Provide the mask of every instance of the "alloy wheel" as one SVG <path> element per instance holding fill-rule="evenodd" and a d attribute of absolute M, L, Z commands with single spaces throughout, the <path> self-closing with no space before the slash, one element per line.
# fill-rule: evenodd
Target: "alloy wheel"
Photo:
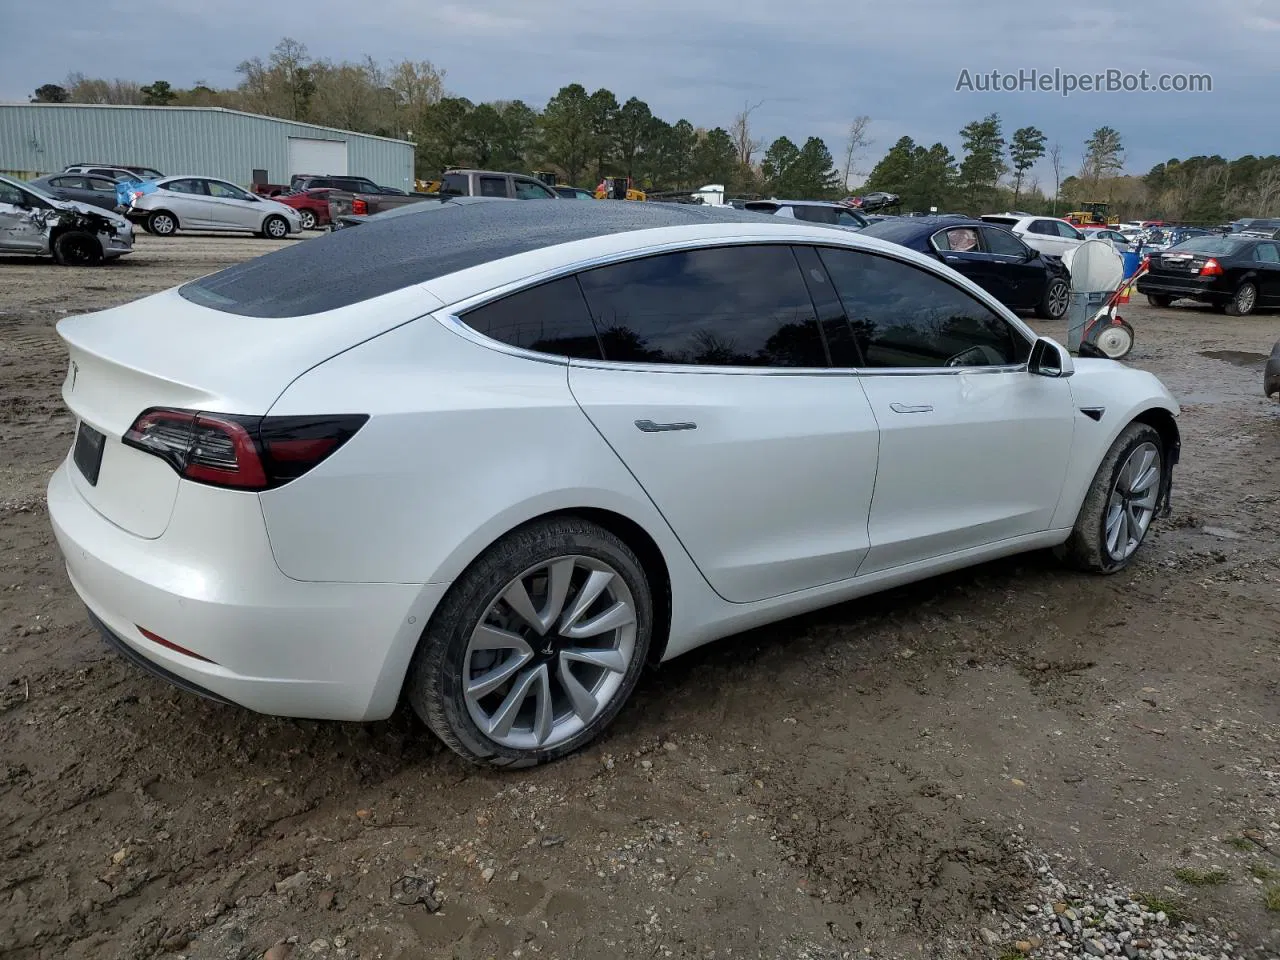
<path fill-rule="evenodd" d="M 1241 316 L 1251 312 L 1256 302 L 1256 289 L 1250 284 L 1246 284 L 1240 288 L 1236 295 L 1235 306 L 1237 311 Z"/>
<path fill-rule="evenodd" d="M 1109 498 L 1105 515 L 1105 546 L 1112 560 L 1118 562 L 1128 559 L 1141 545 L 1154 514 L 1159 494 L 1162 471 L 1159 449 L 1150 441 L 1138 445 L 1128 456 L 1118 473 Z"/>
<path fill-rule="evenodd" d="M 638 621 L 634 599 L 621 574 L 609 564 L 592 557 L 573 555 L 546 560 L 524 571 L 505 585 L 483 614 L 468 641 L 463 660 L 462 680 L 467 711 L 480 731 L 498 745 L 511 749 L 547 749 L 573 738 L 606 709 L 621 688 L 635 653 Z"/>
<path fill-rule="evenodd" d="M 288 224 L 283 220 L 277 217 L 272 217 L 268 221 L 266 226 L 267 232 L 270 236 L 277 239 L 285 237 L 288 232 Z"/>
<path fill-rule="evenodd" d="M 1050 288 L 1048 299 L 1048 311 L 1053 319 L 1061 317 L 1066 311 L 1069 303 L 1070 291 L 1068 285 L 1063 281 L 1057 281 Z"/>
<path fill-rule="evenodd" d="M 303 230 L 313 230 L 316 226 L 316 218 L 314 213 L 309 210 L 304 210 L 300 212 L 301 226 Z"/>

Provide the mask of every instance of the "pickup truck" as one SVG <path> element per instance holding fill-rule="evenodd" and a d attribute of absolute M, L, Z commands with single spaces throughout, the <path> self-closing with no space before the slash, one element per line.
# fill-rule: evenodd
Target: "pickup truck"
<path fill-rule="evenodd" d="M 539 180 L 531 176 L 515 173 L 470 169 L 453 169 L 445 171 L 441 179 L 440 193 L 455 196 L 477 196 L 516 199 L 560 199 L 559 195 Z"/>
<path fill-rule="evenodd" d="M 359 193 L 388 194 L 405 194 L 400 188 L 379 185 L 369 178 L 349 175 L 328 175 L 294 174 L 288 185 L 266 183 L 254 184 L 252 188 L 253 192 L 261 196 L 272 197 L 282 194 L 299 192 L 310 189 L 327 188 Z"/>
<path fill-rule="evenodd" d="M 329 218 L 331 223 L 336 222 L 338 218 L 351 215 L 360 216 L 372 215 L 397 207 L 429 199 L 438 199 L 440 195 L 436 193 L 389 193 L 353 192 L 345 190 L 335 189 L 328 192 Z"/>

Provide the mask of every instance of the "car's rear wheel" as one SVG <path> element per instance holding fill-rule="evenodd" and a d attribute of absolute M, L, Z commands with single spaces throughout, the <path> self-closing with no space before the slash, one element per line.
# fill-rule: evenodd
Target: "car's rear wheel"
<path fill-rule="evenodd" d="M 1163 483 L 1164 460 L 1162 439 L 1158 431 L 1146 424 L 1133 422 L 1122 431 L 1099 466 L 1069 538 L 1058 551 L 1060 557 L 1075 568 L 1098 573 L 1114 573 L 1127 566 L 1144 540 L 1159 504 Z"/>
<path fill-rule="evenodd" d="M 1174 297 L 1164 294 L 1148 294 L 1147 298 L 1149 305 L 1159 308 L 1167 308 L 1172 304 Z"/>
<path fill-rule="evenodd" d="M 1244 316 L 1250 314 L 1257 305 L 1257 289 L 1253 283 L 1246 281 L 1240 285 L 1231 299 L 1226 303 L 1225 312 L 1233 316 Z"/>
<path fill-rule="evenodd" d="M 317 223 L 315 214 L 312 210 L 304 209 L 300 211 L 301 228 L 304 230 L 315 230 Z"/>
<path fill-rule="evenodd" d="M 176 216 L 169 212 L 161 210 L 151 213 L 146 222 L 146 227 L 149 232 L 159 236 L 171 236 L 177 232 L 179 225 Z"/>
<path fill-rule="evenodd" d="M 274 239 L 283 239 L 287 237 L 289 233 L 289 224 L 283 217 L 276 215 L 272 215 L 267 217 L 263 224 L 262 230 L 262 234 L 265 238 Z"/>
<path fill-rule="evenodd" d="M 590 742 L 612 721 L 634 688 L 645 661 L 653 628 L 653 605 L 650 587 L 639 559 L 623 541 L 605 529 L 581 519 L 566 517 L 539 522 L 510 534 L 486 551 L 453 585 L 424 632 L 409 672 L 406 695 L 419 716 L 450 748 L 470 761 L 501 766 L 528 766 L 556 759 Z"/>
<path fill-rule="evenodd" d="M 72 230 L 59 234 L 54 241 L 52 251 L 55 262 L 61 265 L 72 266 L 89 266 L 101 264 L 104 258 L 101 243 L 96 236 L 86 231 Z"/>
<path fill-rule="evenodd" d="M 1059 320 L 1066 313 L 1070 300 L 1070 288 L 1068 282 L 1061 278 L 1055 278 L 1048 285 L 1040 303 L 1036 309 L 1037 316 L 1043 319 L 1052 320 Z"/>

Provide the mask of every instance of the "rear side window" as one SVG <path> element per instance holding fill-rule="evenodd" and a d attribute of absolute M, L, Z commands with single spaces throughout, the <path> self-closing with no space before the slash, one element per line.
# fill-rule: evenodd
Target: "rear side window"
<path fill-rule="evenodd" d="M 820 367 L 828 365 L 814 309 L 794 254 L 788 246 L 752 245 L 692 250 L 647 257 L 583 272 L 579 278 L 608 361 L 725 366 Z"/>
<path fill-rule="evenodd" d="M 207 192 L 203 181 L 194 179 L 184 179 L 167 183 L 162 187 L 167 191 L 179 193 L 198 195 L 206 195 Z"/>
<path fill-rule="evenodd" d="M 474 330 L 490 338 L 527 350 L 576 358 L 598 360 L 603 358 L 598 338 L 577 280 L 573 277 L 567 277 L 521 291 L 468 312 L 460 318 Z"/>
<path fill-rule="evenodd" d="M 440 191 L 442 194 L 463 195 L 468 195 L 469 191 L 468 176 L 464 174 L 447 174 L 442 178 Z"/>
<path fill-rule="evenodd" d="M 874 368 L 902 368 L 1009 365 L 1024 361 L 1030 347 L 1008 322 L 968 294 L 923 269 L 890 258 L 852 250 L 823 248 L 820 253 L 846 311 L 866 366 Z"/>
<path fill-rule="evenodd" d="M 502 177 L 497 177 L 481 176 L 479 179 L 480 195 L 487 197 L 507 197 L 507 187 L 506 178 Z"/>

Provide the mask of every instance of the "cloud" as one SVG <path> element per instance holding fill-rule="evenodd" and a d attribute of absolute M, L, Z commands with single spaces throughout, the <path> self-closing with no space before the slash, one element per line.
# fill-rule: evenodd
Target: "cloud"
<path fill-rule="evenodd" d="M 656 0 L 631 8 L 563 0 L 547 15 L 524 0 L 457 0 L 423 7 L 408 0 L 339 3 L 334 0 L 229 0 L 203 8 L 151 0 L 66 0 L 59 9 L 59 23 L 94 23 L 94 31 L 61 27 L 56 43 L 20 44 L 13 37 L 48 36 L 52 28 L 40 9 L 29 4 L 8 11 L 5 38 L 0 40 L 0 99 L 23 100 L 38 84 L 60 81 L 69 73 L 229 85 L 237 81 L 235 67 L 242 59 L 266 55 L 284 33 L 305 42 L 314 56 L 338 59 L 429 59 L 445 70 L 447 87 L 474 100 L 520 98 L 539 105 L 570 81 L 642 98 L 665 120 L 687 119 L 699 126 L 728 125 L 744 104 L 762 101 L 752 117 L 760 137 L 821 135 L 838 155 L 849 119 L 861 113 L 872 116 L 870 161 L 904 134 L 926 143 L 941 141 L 959 154 L 959 128 L 972 119 L 998 111 L 1007 131 L 1032 123 L 1063 144 L 1069 167 L 1077 163 L 1084 139 L 1099 125 L 1113 125 L 1126 137 L 1130 169 L 1139 173 L 1172 156 L 1275 152 L 1269 135 L 1278 120 L 1271 63 L 1280 19 L 1274 0 L 1242 0 L 1207 8 L 1201 0 L 1169 0 L 1138 10 L 1106 0 L 1075 0 L 1074 4 L 1016 4 L 1003 0 L 841 0 L 702 0 Z M 1210 94 L 1146 93 L 956 93 L 959 71 L 1055 69 L 1084 72 L 1112 67 L 1131 72 L 1212 74 Z"/>

